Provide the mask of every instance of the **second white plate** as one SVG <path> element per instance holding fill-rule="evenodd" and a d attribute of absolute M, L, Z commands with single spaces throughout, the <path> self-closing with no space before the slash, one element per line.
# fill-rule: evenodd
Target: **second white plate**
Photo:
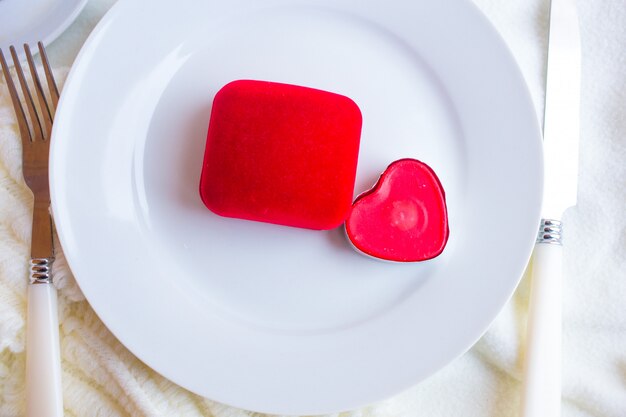
<path fill-rule="evenodd" d="M 27 43 L 33 46 L 39 41 L 43 42 L 46 46 L 53 41 L 75 20 L 86 4 L 88 0 L 42 0 L 38 1 L 16 0 L 0 0 L 0 47 L 7 52 L 10 45 L 14 45 L 20 57 L 23 55 L 22 44 Z M 33 51 L 37 51 L 36 46 Z"/>

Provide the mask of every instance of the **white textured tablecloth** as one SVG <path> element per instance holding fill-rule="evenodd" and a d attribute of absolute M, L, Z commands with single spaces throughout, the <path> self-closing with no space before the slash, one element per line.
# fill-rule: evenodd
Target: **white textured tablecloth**
<path fill-rule="evenodd" d="M 583 50 L 580 182 L 578 206 L 566 213 L 567 233 L 564 254 L 564 327 L 563 417 L 626 417 L 626 3 L 620 0 L 579 1 Z M 57 262 L 56 274 L 59 288 L 64 401 L 66 416 L 205 416 L 224 417 L 247 416 L 253 413 L 235 409 L 198 397 L 164 379 L 141 363 L 120 344 L 99 321 L 83 297 L 62 259 Z M 517 291 L 485 335 L 471 350 L 423 383 L 385 402 L 347 413 L 341 416 L 513 417 L 518 415 L 521 387 L 520 380 L 528 296 L 528 280 L 526 276 Z M 0 417 L 20 416 L 25 408 L 24 385 L 24 336 L 31 197 L 21 180 L 20 145 L 6 87 L 0 82 Z M 542 113 L 549 0 L 475 0 L 506 40 L 520 64 L 534 98 L 538 114 Z M 113 0 L 91 0 L 76 22 L 48 48 L 48 53 L 61 78 L 92 28 L 112 4 Z"/>

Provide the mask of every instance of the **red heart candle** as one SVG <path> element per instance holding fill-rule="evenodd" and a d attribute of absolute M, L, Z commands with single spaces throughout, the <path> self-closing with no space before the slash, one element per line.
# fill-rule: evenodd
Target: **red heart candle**
<path fill-rule="evenodd" d="M 201 199 L 211 211 L 223 216 L 290 226 L 322 230 L 337 227 L 344 221 L 352 202 L 362 120 L 360 110 L 352 100 L 344 96 L 306 87 L 263 81 L 239 80 L 226 85 L 215 95 L 210 119 L 200 184 Z"/>
<path fill-rule="evenodd" d="M 425 164 L 414 159 L 401 159 L 389 165 L 373 188 L 357 197 L 350 211 L 345 225 L 347 236 L 355 247 L 362 252 L 377 258 L 391 261 L 406 262 L 422 261 L 436 257 L 442 252 L 447 242 L 449 232 L 445 194 L 440 182 L 433 170 Z"/>

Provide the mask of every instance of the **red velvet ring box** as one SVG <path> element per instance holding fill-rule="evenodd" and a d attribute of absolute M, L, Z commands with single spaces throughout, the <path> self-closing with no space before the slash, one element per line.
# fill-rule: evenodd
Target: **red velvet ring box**
<path fill-rule="evenodd" d="M 305 87 L 265 81 L 237 80 L 226 85 L 215 95 L 210 119 L 200 184 L 200 194 L 203 202 L 213 212 L 222 216 L 318 230 L 332 229 L 342 224 L 351 206 L 358 156 L 362 119 L 361 113 L 354 101 L 342 95 Z"/>

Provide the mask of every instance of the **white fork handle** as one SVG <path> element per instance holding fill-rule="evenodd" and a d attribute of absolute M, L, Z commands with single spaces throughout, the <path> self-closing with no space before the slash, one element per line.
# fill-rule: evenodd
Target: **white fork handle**
<path fill-rule="evenodd" d="M 52 283 L 34 283 L 28 285 L 28 304 L 26 354 L 26 405 L 27 417 L 63 417 L 61 376 L 57 295 L 56 289 Z"/>
<path fill-rule="evenodd" d="M 532 269 L 532 277 L 528 323 L 526 358 L 524 373 L 524 392 L 522 402 L 522 417 L 560 417 L 561 409 L 561 356 L 562 332 L 561 328 L 562 304 L 562 246 L 558 244 L 537 243 L 534 249 Z"/>

